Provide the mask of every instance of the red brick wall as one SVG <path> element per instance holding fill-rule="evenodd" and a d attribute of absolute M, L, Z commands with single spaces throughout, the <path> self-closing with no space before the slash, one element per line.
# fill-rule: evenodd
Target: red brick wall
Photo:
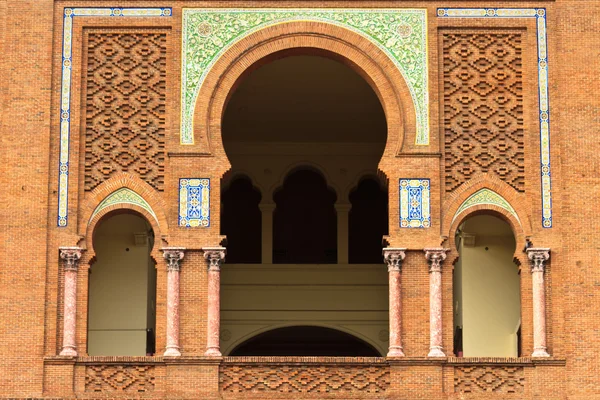
<path fill-rule="evenodd" d="M 0 2 L 1 95 L 0 232 L 0 397 L 72 396 L 73 390 L 84 391 L 86 364 L 48 360 L 60 351 L 62 315 L 58 246 L 88 247 L 81 264 L 88 263 L 93 255 L 88 217 L 110 189 L 84 192 L 85 106 L 83 83 L 84 27 L 114 31 L 155 30 L 166 34 L 166 72 L 165 147 L 170 156 L 165 161 L 164 192 L 153 191 L 134 178 L 123 183 L 144 193 L 159 217 L 155 230 L 162 233 L 153 250 L 158 269 L 157 314 L 157 354 L 164 350 L 166 266 L 158 250 L 165 245 L 189 247 L 181 266 L 181 343 L 186 365 L 154 359 L 162 390 L 193 398 L 201 390 L 203 397 L 218 396 L 218 366 L 202 358 L 206 341 L 206 264 L 198 248 L 219 245 L 219 178 L 230 167 L 217 137 L 212 138 L 214 157 L 203 156 L 201 144 L 192 149 L 179 146 L 181 7 L 212 7 L 283 6 L 278 2 L 127 2 L 127 6 L 173 6 L 173 18 L 77 19 L 74 28 L 74 57 L 71 136 L 70 221 L 68 228 L 56 228 L 59 98 L 63 7 L 125 5 L 96 1 L 5 0 Z M 443 31 L 505 29 L 523 33 L 523 115 L 525 159 L 524 192 L 517 192 L 488 176 L 464 185 L 474 191 L 478 184 L 491 186 L 512 203 L 525 225 L 517 234 L 519 250 L 528 235 L 536 247 L 551 247 L 553 256 L 546 274 L 549 353 L 559 360 L 548 366 L 522 360 L 525 391 L 511 398 L 600 398 L 599 373 L 600 270 L 597 266 L 600 192 L 599 163 L 600 101 L 597 96 L 600 40 L 600 4 L 594 0 L 561 0 L 511 3 L 494 1 L 476 6 L 495 7 L 547 7 L 548 13 L 554 228 L 542 230 L 539 173 L 539 150 L 535 24 L 533 20 L 495 19 L 437 19 L 436 7 L 474 7 L 473 2 L 363 2 L 345 1 L 288 3 L 284 6 L 373 7 L 423 7 L 428 9 L 431 133 L 431 145 L 425 150 L 416 148 L 407 140 L 402 152 L 429 152 L 417 155 L 387 153 L 381 165 L 390 181 L 390 245 L 409 248 L 403 271 L 403 342 L 408 361 L 390 366 L 390 396 L 400 398 L 462 398 L 455 392 L 456 366 L 424 360 L 429 344 L 429 302 L 427 265 L 421 250 L 425 247 L 453 244 L 452 216 L 469 190 L 444 193 L 443 122 L 443 85 L 440 40 Z M 406 90 L 396 70 L 374 49 L 362 55 L 355 49 L 370 45 L 355 35 L 325 26 L 319 34 L 339 35 L 337 44 L 296 34 L 296 43 L 318 45 L 351 58 L 376 85 L 391 119 L 390 128 L 397 129 L 411 119 Z M 211 132 L 218 132 L 219 116 L 207 99 L 223 104 L 238 75 L 251 63 L 270 52 L 269 47 L 250 49 L 261 40 L 246 39 L 216 66 L 219 72 L 207 77 L 207 95 L 197 103 L 196 118 L 213 124 Z M 432 188 L 432 227 L 424 230 L 397 230 L 398 212 L 397 178 L 409 176 L 430 177 Z M 186 229 L 177 227 L 178 177 L 211 177 L 211 229 Z M 527 261 L 521 254 L 523 345 L 524 356 L 532 352 L 531 278 Z M 457 255 L 452 252 L 443 265 L 444 307 L 444 348 L 449 355 L 452 347 L 451 266 Z M 82 266 L 79 278 L 77 340 L 80 353 L 85 355 L 87 292 L 86 268 Z M 282 26 L 270 30 L 271 35 L 291 34 Z M 469 396 L 480 399 L 495 393 L 486 391 Z M 247 63 L 236 63 L 236 56 L 244 56 Z M 385 74 L 377 71 L 378 65 L 386 66 Z M 162 397 L 161 391 L 148 396 Z M 504 368 L 488 361 L 495 369 Z"/>

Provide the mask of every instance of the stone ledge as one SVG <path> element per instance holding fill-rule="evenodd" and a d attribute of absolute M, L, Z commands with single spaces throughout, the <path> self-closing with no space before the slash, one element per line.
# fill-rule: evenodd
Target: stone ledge
<path fill-rule="evenodd" d="M 388 365 L 386 358 L 380 357 L 317 357 L 319 356 L 311 357 L 293 356 L 289 357 L 277 356 L 253 356 L 249 357 L 223 357 L 223 364 L 250 365 L 270 364 L 293 365 L 322 365 L 326 364 L 337 365 Z"/>

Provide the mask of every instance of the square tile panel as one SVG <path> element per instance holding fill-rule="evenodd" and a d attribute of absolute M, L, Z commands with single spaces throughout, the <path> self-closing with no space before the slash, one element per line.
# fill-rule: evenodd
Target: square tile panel
<path fill-rule="evenodd" d="M 399 192 L 400 228 L 429 228 L 431 223 L 430 206 L 430 180 L 417 178 L 404 178 L 399 180 Z"/>
<path fill-rule="evenodd" d="M 210 227 L 210 179 L 206 178 L 181 178 L 179 181 L 179 226 L 192 227 Z"/>

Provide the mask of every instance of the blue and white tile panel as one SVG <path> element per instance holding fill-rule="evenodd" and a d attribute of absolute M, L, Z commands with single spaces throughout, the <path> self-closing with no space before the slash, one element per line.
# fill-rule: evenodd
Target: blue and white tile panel
<path fill-rule="evenodd" d="M 550 116 L 548 82 L 547 28 L 546 19 L 546 10 L 542 8 L 518 8 L 514 9 L 492 8 L 462 8 L 458 9 L 448 8 L 439 8 L 437 12 L 438 17 L 445 18 L 536 18 L 537 26 L 538 69 L 539 113 L 540 135 L 540 157 L 542 200 L 542 227 L 547 228 L 552 228 L 552 205 L 550 151 Z"/>
<path fill-rule="evenodd" d="M 75 17 L 170 17 L 172 13 L 172 8 L 136 8 L 108 7 L 106 8 L 64 8 L 63 18 L 62 76 L 60 114 L 60 140 L 58 196 L 58 217 L 57 226 L 66 228 L 68 220 L 68 188 L 69 166 L 69 144 L 71 113 L 70 103 L 71 99 L 71 83 L 73 59 L 72 53 L 73 21 Z"/>
<path fill-rule="evenodd" d="M 179 181 L 179 226 L 192 227 L 210 227 L 210 179 L 206 178 L 181 178 Z"/>
<path fill-rule="evenodd" d="M 430 179 L 399 179 L 399 194 L 400 228 L 429 228 L 431 224 L 430 203 Z"/>

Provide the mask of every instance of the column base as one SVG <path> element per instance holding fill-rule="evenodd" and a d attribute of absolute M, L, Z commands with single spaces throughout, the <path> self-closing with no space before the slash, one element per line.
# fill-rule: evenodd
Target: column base
<path fill-rule="evenodd" d="M 167 347 L 165 353 L 164 351 L 164 356 L 173 357 L 177 357 L 181 356 L 181 354 L 178 347 Z"/>
<path fill-rule="evenodd" d="M 204 355 L 208 357 L 221 357 L 222 355 L 219 349 L 220 348 L 211 347 L 213 348 L 208 348 Z"/>
<path fill-rule="evenodd" d="M 401 347 L 390 347 L 388 352 L 387 357 L 405 357 L 405 353 L 404 355 L 403 350 Z"/>
<path fill-rule="evenodd" d="M 73 357 L 77 356 L 77 352 L 74 346 L 65 346 L 60 353 L 60 356 L 66 356 Z"/>
<path fill-rule="evenodd" d="M 430 347 L 430 352 L 428 353 L 428 357 L 446 357 L 446 356 L 442 350 L 442 348 L 440 347 L 432 347 L 431 349 Z"/>
<path fill-rule="evenodd" d="M 542 349 L 535 349 L 531 356 L 532 357 L 550 357 L 550 356 L 544 348 L 540 348 Z"/>

